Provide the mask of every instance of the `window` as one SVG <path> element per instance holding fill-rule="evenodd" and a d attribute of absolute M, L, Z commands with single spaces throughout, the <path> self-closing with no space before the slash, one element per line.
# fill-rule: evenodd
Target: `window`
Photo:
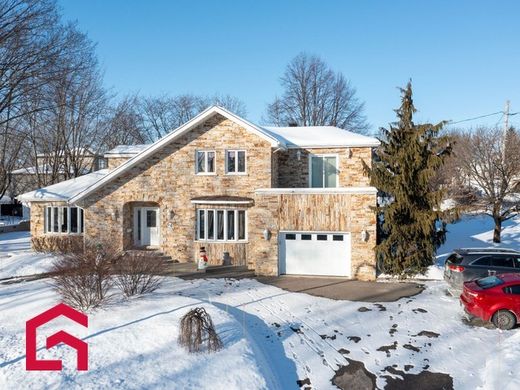
<path fill-rule="evenodd" d="M 489 257 L 482 257 L 472 263 L 472 265 L 483 266 L 490 266 L 491 262 L 491 258 Z"/>
<path fill-rule="evenodd" d="M 493 288 L 494 287 L 503 284 L 503 280 L 496 276 L 490 276 L 483 278 L 476 281 L 476 284 L 483 289 Z"/>
<path fill-rule="evenodd" d="M 301 240 L 312 240 L 312 235 L 310 234 L 301 234 Z"/>
<path fill-rule="evenodd" d="M 503 289 L 506 294 L 509 294 L 520 295 L 520 285 L 511 285 L 513 286 L 506 287 Z"/>
<path fill-rule="evenodd" d="M 296 234 L 292 234 L 290 233 L 285 235 L 286 240 L 295 240 L 296 238 Z"/>
<path fill-rule="evenodd" d="M 311 188 L 332 188 L 337 187 L 338 179 L 337 156 L 323 155 L 324 156 L 316 155 L 310 156 L 310 167 L 309 171 L 310 179 L 309 183 Z"/>
<path fill-rule="evenodd" d="M 246 173 L 246 152 L 243 150 L 227 150 L 226 153 L 226 173 L 231 174 L 235 174 Z"/>
<path fill-rule="evenodd" d="M 68 234 L 76 234 L 84 232 L 84 213 L 83 209 L 76 207 L 52 206 L 46 207 L 45 218 L 45 233 Z"/>
<path fill-rule="evenodd" d="M 320 241 L 326 241 L 328 240 L 328 236 L 325 234 L 318 234 L 317 236 L 317 240 Z"/>
<path fill-rule="evenodd" d="M 196 151 L 196 174 L 210 174 L 215 173 L 215 151 Z"/>
<path fill-rule="evenodd" d="M 344 239 L 343 235 L 333 235 L 333 241 L 343 241 Z"/>
<path fill-rule="evenodd" d="M 514 261 L 513 257 L 500 256 L 498 257 L 493 257 L 491 263 L 493 267 L 501 267 L 514 268 Z"/>
<path fill-rule="evenodd" d="M 243 241 L 247 239 L 246 226 L 246 210 L 197 209 L 197 239 L 205 241 Z"/>
<path fill-rule="evenodd" d="M 108 167 L 107 160 L 104 158 L 99 158 L 98 161 L 98 169 L 106 169 Z"/>

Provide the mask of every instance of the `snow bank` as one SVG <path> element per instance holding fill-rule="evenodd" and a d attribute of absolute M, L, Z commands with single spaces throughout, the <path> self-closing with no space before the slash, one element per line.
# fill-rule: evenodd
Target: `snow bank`
<path fill-rule="evenodd" d="M 22 231 L 20 232 L 4 233 L 0 235 L 0 279 L 44 273 L 49 271 L 55 258 L 53 255 L 33 252 L 30 248 L 30 232 Z"/>

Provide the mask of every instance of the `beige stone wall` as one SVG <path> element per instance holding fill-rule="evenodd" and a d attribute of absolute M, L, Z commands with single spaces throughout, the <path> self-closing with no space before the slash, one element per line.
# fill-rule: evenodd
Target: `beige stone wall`
<path fill-rule="evenodd" d="M 357 278 L 365 280 L 375 280 L 375 258 L 374 249 L 376 242 L 376 224 L 375 213 L 369 208 L 376 205 L 376 194 L 268 194 L 258 194 L 255 200 L 256 208 L 250 212 L 250 229 L 251 245 L 249 249 L 249 254 L 256 262 L 255 266 L 259 274 L 270 275 L 278 275 L 278 231 L 338 231 L 351 233 L 351 252 L 352 275 Z M 261 234 L 266 227 L 273 233 L 271 238 L 268 242 Z M 361 233 L 364 229 L 368 232 L 368 239 L 365 243 L 361 238 Z"/>
<path fill-rule="evenodd" d="M 107 157 L 107 163 L 108 169 L 112 169 L 111 170 L 116 168 L 131 158 L 132 157 Z"/>
<path fill-rule="evenodd" d="M 129 248 L 133 242 L 132 207 L 138 202 L 152 202 L 160 207 L 161 250 L 181 262 L 192 261 L 198 257 L 199 243 L 195 242 L 196 207 L 190 201 L 193 197 L 213 195 L 228 195 L 254 198 L 254 189 L 271 187 L 271 144 L 222 116 L 217 115 L 168 145 L 148 159 L 135 166 L 128 172 L 111 182 L 81 202 L 85 210 L 85 235 L 90 238 L 108 238 L 121 248 Z M 246 260 L 246 244 L 233 243 L 223 244 L 204 243 L 213 261 L 220 261 L 224 250 L 229 251 L 235 264 L 243 264 Z M 246 149 L 247 173 L 242 175 L 225 175 L 225 149 Z M 195 150 L 216 150 L 216 172 L 212 175 L 195 175 Z M 251 221 L 247 227 L 251 230 Z"/>
<path fill-rule="evenodd" d="M 278 188 L 309 188 L 309 155 L 314 154 L 336 154 L 338 158 L 339 180 L 338 187 L 363 186 L 370 186 L 369 178 L 363 172 L 363 168 L 362 161 L 365 161 L 370 167 L 371 163 L 371 148 L 343 148 L 339 149 L 327 148 L 321 148 L 317 149 L 289 149 L 286 151 L 280 151 L 273 155 L 278 158 Z M 300 151 L 300 157 L 298 160 L 298 151 Z"/>

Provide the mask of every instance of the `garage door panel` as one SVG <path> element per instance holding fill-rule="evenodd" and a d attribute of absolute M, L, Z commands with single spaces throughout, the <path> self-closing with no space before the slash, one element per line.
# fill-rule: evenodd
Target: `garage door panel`
<path fill-rule="evenodd" d="M 280 237 L 280 273 L 300 275 L 350 276 L 350 235 L 346 233 L 326 233 L 305 232 L 301 233 L 282 233 Z M 312 240 L 302 240 L 302 236 L 307 236 L 311 235 Z M 319 235 L 322 240 L 317 240 Z"/>

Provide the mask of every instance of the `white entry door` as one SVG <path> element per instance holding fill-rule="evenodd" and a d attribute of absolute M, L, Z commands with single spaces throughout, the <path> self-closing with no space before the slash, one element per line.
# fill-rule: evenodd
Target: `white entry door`
<path fill-rule="evenodd" d="M 279 236 L 279 274 L 307 275 L 336 276 L 351 277 L 351 237 L 349 233 L 339 232 L 328 233 L 310 232 L 281 232 Z"/>
<path fill-rule="evenodd" d="M 159 246 L 160 238 L 160 233 L 159 228 L 160 224 L 159 219 L 159 208 L 155 207 L 141 207 L 134 209 L 134 242 L 136 246 Z"/>

